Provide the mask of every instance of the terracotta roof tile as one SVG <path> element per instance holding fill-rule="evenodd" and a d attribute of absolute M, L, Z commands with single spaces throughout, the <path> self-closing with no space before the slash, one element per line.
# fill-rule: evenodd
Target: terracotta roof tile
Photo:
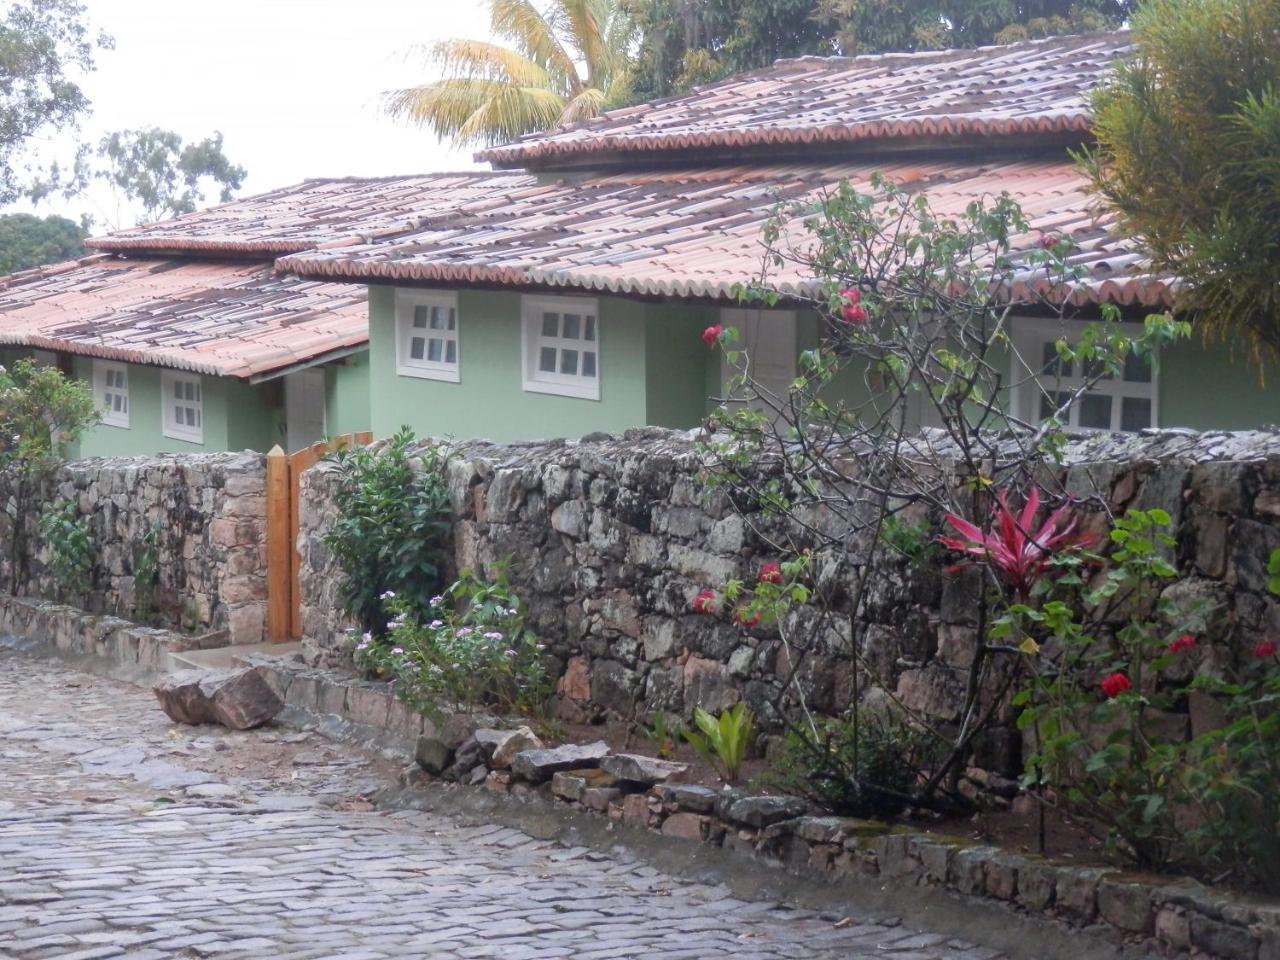
<path fill-rule="evenodd" d="M 480 152 L 476 157 L 504 167 L 588 161 L 615 154 L 785 144 L 825 144 L 894 138 L 1084 134 L 1089 129 L 1088 94 L 1131 49 L 1127 30 L 963 50 L 837 58 L 800 58 L 697 89 L 686 95 L 610 112 L 601 117 L 544 135 L 534 135 Z"/>
<path fill-rule="evenodd" d="M 881 172 L 908 189 L 926 190 L 938 213 L 960 213 L 969 202 L 1006 191 L 1023 205 L 1032 229 L 1022 241 L 1030 248 L 1044 232 L 1069 235 L 1081 246 L 1075 260 L 1087 268 L 1087 278 L 1071 291 L 1052 291 L 1081 304 L 1105 301 L 1167 307 L 1173 295 L 1169 279 L 1151 275 L 1134 246 L 1095 218 L 1084 179 L 1067 158 L 1020 158 L 964 161 L 891 156 L 863 164 L 762 166 L 625 174 L 509 189 L 502 204 L 468 201 L 442 184 L 441 207 L 453 207 L 426 227 L 372 243 L 298 254 L 279 259 L 277 268 L 307 277 L 433 285 L 509 286 L 730 300 L 736 285 L 757 278 L 763 252 L 760 232 L 780 200 L 815 199 L 845 179 L 866 192 L 872 172 Z M 815 288 L 811 279 L 789 266 L 770 278 L 786 292 L 805 293 Z M 1018 297 L 1043 286 L 1043 280 L 1028 276 L 1019 281 Z"/>
<path fill-rule="evenodd" d="M 363 242 L 387 234 L 400 233 L 446 212 L 459 200 L 501 202 L 502 192 L 534 182 L 527 174 L 480 172 L 403 177 L 318 179 L 231 202 L 183 216 L 90 239 L 86 246 L 101 251 L 160 254 L 203 254 L 271 256 L 328 246 Z"/>
<path fill-rule="evenodd" d="M 0 279 L 0 342 L 246 379 L 270 373 L 341 350 L 361 347 L 369 340 L 364 288 L 278 276 L 269 264 L 121 258 L 101 255 Z"/>

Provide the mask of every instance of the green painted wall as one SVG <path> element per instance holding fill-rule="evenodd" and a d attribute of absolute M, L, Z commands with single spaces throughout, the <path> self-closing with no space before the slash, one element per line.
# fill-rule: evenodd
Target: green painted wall
<path fill-rule="evenodd" d="M 375 287 L 370 289 L 370 376 L 373 432 L 384 438 L 406 424 L 420 435 L 504 441 L 581 436 L 594 431 L 617 431 L 649 422 L 647 409 L 645 304 L 616 298 L 598 298 L 600 397 L 599 401 L 524 392 L 521 365 L 521 296 L 512 292 L 458 291 L 460 383 L 397 375 L 396 370 L 393 288 Z M 674 416 L 670 406 L 662 416 Z M 693 423 L 698 412 L 690 411 Z"/>
<path fill-rule="evenodd" d="M 1161 352 L 1159 374 L 1159 422 L 1163 427 L 1183 427 L 1200 430 L 1253 428 L 1280 423 L 1280 368 L 1274 365 L 1265 370 L 1265 382 L 1261 381 L 1258 369 L 1247 362 L 1243 355 L 1233 358 L 1229 347 L 1221 344 L 1205 344 L 1194 333 L 1191 338 Z"/>
<path fill-rule="evenodd" d="M 327 431 L 331 437 L 371 430 L 370 364 L 368 351 L 363 351 L 343 361 L 326 367 L 326 415 Z"/>

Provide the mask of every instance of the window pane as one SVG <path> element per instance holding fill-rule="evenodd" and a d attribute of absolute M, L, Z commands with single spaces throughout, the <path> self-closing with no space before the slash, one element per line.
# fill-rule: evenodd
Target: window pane
<path fill-rule="evenodd" d="M 584 351 L 582 355 L 582 376 L 593 378 L 596 376 L 596 353 L 593 351 Z"/>
<path fill-rule="evenodd" d="M 175 398 L 179 400 L 183 398 L 183 387 L 182 383 L 178 381 L 173 381 L 173 393 Z"/>
<path fill-rule="evenodd" d="M 542 336 L 555 338 L 559 335 L 559 314 L 552 312 L 544 312 L 542 324 Z"/>
<path fill-rule="evenodd" d="M 175 425 L 180 425 L 184 422 L 183 409 L 180 405 L 173 408 L 173 421 Z"/>
<path fill-rule="evenodd" d="M 424 338 L 415 337 L 410 340 L 410 358 L 416 360 L 423 360 L 426 341 Z"/>
<path fill-rule="evenodd" d="M 1109 380 L 1113 379 L 1110 373 L 1106 372 L 1106 365 L 1102 360 L 1094 360 L 1082 362 L 1083 376 L 1088 379 L 1092 379 Z"/>
<path fill-rule="evenodd" d="M 563 338 L 576 340 L 580 338 L 581 320 L 580 315 L 574 314 L 565 314 L 563 318 L 563 329 L 562 334 Z"/>
<path fill-rule="evenodd" d="M 448 312 L 447 329 L 452 330 L 456 329 L 456 308 L 449 307 Z"/>
<path fill-rule="evenodd" d="M 555 373 L 556 369 L 557 351 L 553 348 L 547 347 L 543 347 L 540 352 L 539 370 L 542 372 Z"/>
<path fill-rule="evenodd" d="M 456 364 L 457 360 L 457 348 L 456 341 L 449 340 L 446 345 L 446 363 L 451 364 Z"/>
<path fill-rule="evenodd" d="M 1042 345 L 1042 373 L 1052 376 L 1072 376 L 1073 363 L 1069 361 L 1065 363 L 1059 358 L 1055 340 Z"/>
<path fill-rule="evenodd" d="M 588 341 L 596 341 L 596 318 L 593 316 L 587 316 L 585 319 L 585 328 L 584 339 Z"/>
<path fill-rule="evenodd" d="M 190 384 L 192 392 L 191 397 L 195 402 L 199 403 L 201 399 L 201 386 L 198 382 Z"/>
<path fill-rule="evenodd" d="M 567 375 L 577 375 L 578 371 L 578 351 L 574 350 L 562 350 L 561 355 L 560 373 Z"/>
<path fill-rule="evenodd" d="M 1081 400 L 1079 406 L 1079 426 L 1087 428 L 1105 429 L 1109 430 L 1111 426 L 1112 396 L 1100 394 L 1086 394 Z"/>
<path fill-rule="evenodd" d="M 1150 383 L 1152 379 L 1150 357 L 1142 357 L 1131 351 L 1126 357 L 1123 376 L 1125 381 L 1139 383 Z"/>
<path fill-rule="evenodd" d="M 123 401 L 120 395 L 117 394 L 112 396 L 112 409 L 116 412 L 123 412 Z"/>
<path fill-rule="evenodd" d="M 1127 432 L 1136 432 L 1151 426 L 1151 400 L 1133 397 L 1127 397 L 1122 400 L 1120 429 Z"/>
<path fill-rule="evenodd" d="M 442 360 L 442 352 L 443 343 L 441 340 L 433 338 L 428 341 L 428 351 L 427 358 L 429 362 L 438 363 Z"/>
<path fill-rule="evenodd" d="M 437 330 L 444 329 L 445 321 L 444 309 L 438 306 L 430 307 L 430 319 L 429 323 L 430 329 Z"/>
<path fill-rule="evenodd" d="M 414 306 L 412 326 L 416 328 L 424 328 L 428 327 L 429 308 L 424 305 Z"/>

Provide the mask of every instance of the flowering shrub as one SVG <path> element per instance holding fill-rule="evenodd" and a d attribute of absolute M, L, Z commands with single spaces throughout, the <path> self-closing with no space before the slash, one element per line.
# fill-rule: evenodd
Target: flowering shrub
<path fill-rule="evenodd" d="M 438 716 L 452 706 L 470 710 L 482 708 L 523 715 L 540 714 L 551 688 L 543 662 L 543 646 L 525 624 L 525 614 L 501 572 L 493 583 L 482 581 L 468 569 L 443 593 L 430 599 L 425 621 L 416 618 L 410 605 L 391 591 L 382 596 L 389 618 L 383 639 L 366 632 L 355 645 L 355 662 L 363 669 L 393 678 L 398 696 L 421 713 Z"/>

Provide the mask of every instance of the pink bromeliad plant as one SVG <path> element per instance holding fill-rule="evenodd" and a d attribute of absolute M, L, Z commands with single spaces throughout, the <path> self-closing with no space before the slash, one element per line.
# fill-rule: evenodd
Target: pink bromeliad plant
<path fill-rule="evenodd" d="M 1020 512 L 1016 512 L 1008 505 L 1007 492 L 1002 490 L 997 496 L 991 531 L 983 531 L 980 527 L 953 514 L 946 515 L 946 522 L 964 538 L 939 537 L 939 542 L 947 548 L 961 552 L 995 570 L 1013 590 L 1018 598 L 1025 599 L 1047 571 L 1056 552 L 1087 545 L 1093 538 L 1075 532 L 1079 519 L 1071 515 L 1070 504 L 1066 504 L 1051 512 L 1039 526 L 1035 526 L 1041 503 L 1039 490 L 1033 486 Z"/>

